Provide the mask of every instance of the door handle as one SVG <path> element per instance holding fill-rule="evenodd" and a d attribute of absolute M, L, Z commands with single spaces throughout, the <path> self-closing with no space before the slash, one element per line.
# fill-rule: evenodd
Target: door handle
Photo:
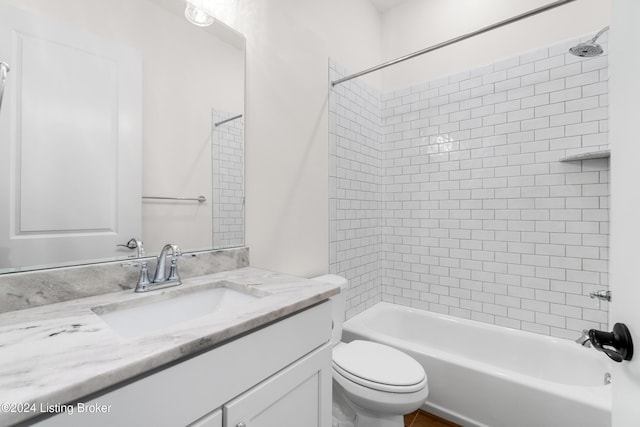
<path fill-rule="evenodd" d="M 5 85 L 7 75 L 10 70 L 9 66 L 6 62 L 0 61 L 0 108 L 1 110 L 3 96 Z"/>
<path fill-rule="evenodd" d="M 588 331 L 589 338 L 594 348 L 606 354 L 608 357 L 616 362 L 621 362 L 624 360 L 630 361 L 633 355 L 633 345 L 631 335 L 625 324 L 621 323 L 616 323 L 613 327 L 612 332 L 606 332 L 593 329 Z"/>

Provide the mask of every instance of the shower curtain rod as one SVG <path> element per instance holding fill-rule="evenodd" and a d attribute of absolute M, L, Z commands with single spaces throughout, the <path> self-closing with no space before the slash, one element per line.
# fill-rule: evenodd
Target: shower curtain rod
<path fill-rule="evenodd" d="M 360 72 L 349 75 L 331 82 L 332 87 L 350 80 L 413 58 L 421 55 L 450 45 L 475 36 L 509 24 L 572 2 L 576 0 L 559 0 L 515 16 L 480 29 L 448 40 L 426 48 L 367 69 Z"/>

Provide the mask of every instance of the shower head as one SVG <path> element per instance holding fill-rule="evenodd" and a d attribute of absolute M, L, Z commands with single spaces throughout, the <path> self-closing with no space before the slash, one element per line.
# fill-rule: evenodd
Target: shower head
<path fill-rule="evenodd" d="M 603 53 L 603 49 L 596 41 L 605 31 L 609 30 L 609 25 L 601 30 L 590 40 L 586 42 L 582 43 L 570 48 L 569 51 L 573 55 L 581 57 L 592 57 L 600 55 Z"/>
<path fill-rule="evenodd" d="M 581 57 L 592 57 L 600 55 L 604 52 L 602 48 L 599 44 L 589 41 L 587 42 L 578 44 L 578 45 L 570 48 L 569 51 L 573 55 Z"/>

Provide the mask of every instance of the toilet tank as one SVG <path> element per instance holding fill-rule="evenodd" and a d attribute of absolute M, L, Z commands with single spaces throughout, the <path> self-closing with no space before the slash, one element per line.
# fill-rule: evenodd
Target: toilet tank
<path fill-rule="evenodd" d="M 332 305 L 332 319 L 333 323 L 332 332 L 332 336 L 331 343 L 334 345 L 340 342 L 342 335 L 342 328 L 345 316 L 345 310 L 346 292 L 348 287 L 348 283 L 347 279 L 341 276 L 330 274 L 319 276 L 320 277 L 315 277 L 311 280 L 315 280 L 339 286 L 340 288 L 340 293 L 330 298 Z"/>

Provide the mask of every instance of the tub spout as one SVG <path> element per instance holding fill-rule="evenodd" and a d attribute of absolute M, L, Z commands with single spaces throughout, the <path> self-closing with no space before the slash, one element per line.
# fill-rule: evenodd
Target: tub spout
<path fill-rule="evenodd" d="M 579 338 L 575 340 L 575 342 L 583 346 L 587 347 L 591 347 L 591 341 L 589 335 L 589 330 L 585 329 L 582 331 L 582 335 Z"/>

